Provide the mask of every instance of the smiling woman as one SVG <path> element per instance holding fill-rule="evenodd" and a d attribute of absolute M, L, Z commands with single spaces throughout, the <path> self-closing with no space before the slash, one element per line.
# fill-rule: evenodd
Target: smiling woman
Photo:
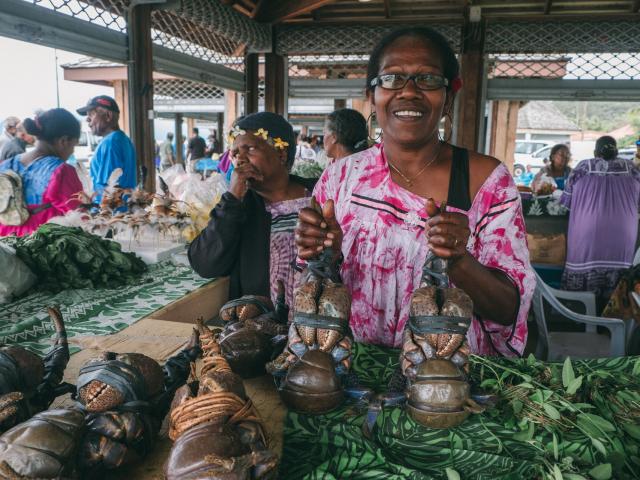
<path fill-rule="evenodd" d="M 450 115 L 456 91 L 460 88 L 459 67 L 453 50 L 441 35 L 429 28 L 409 28 L 393 32 L 381 40 L 371 54 L 367 77 L 367 95 L 383 133 L 383 143 L 340 160 L 329 166 L 317 184 L 314 194 L 323 207 L 323 216 L 309 208 L 301 211 L 297 232 L 298 255 L 304 259 L 312 258 L 324 248 L 331 247 L 344 256 L 340 275 L 352 294 L 351 328 L 357 341 L 401 347 L 403 330 L 408 317 L 411 293 L 420 285 L 421 267 L 429 250 L 449 261 L 449 277 L 454 284 L 468 293 L 474 304 L 474 319 L 467 335 L 471 351 L 478 354 L 514 356 L 522 354 L 527 338 L 527 315 L 535 284 L 529 261 L 519 195 L 507 168 L 494 158 L 454 146 L 438 138 L 438 124 L 444 116 Z M 446 213 L 438 213 L 433 202 L 428 210 L 425 205 L 428 198 L 447 205 Z"/>

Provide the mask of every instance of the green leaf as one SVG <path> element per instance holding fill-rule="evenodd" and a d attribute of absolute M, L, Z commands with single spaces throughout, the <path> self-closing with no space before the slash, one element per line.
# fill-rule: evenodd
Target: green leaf
<path fill-rule="evenodd" d="M 579 376 L 579 377 L 573 379 L 566 388 L 567 395 L 571 395 L 575 394 L 582 384 L 583 376 Z"/>
<path fill-rule="evenodd" d="M 529 389 L 533 389 L 534 387 L 533 385 L 527 382 L 524 382 L 519 384 L 516 386 L 523 388 Z"/>
<path fill-rule="evenodd" d="M 591 477 L 595 480 L 609 480 L 612 475 L 612 469 L 611 464 L 608 463 L 604 464 L 600 464 L 593 468 L 588 472 Z"/>
<path fill-rule="evenodd" d="M 592 443 L 597 450 L 603 455 L 606 456 L 607 452 L 606 448 L 602 442 L 596 438 L 591 438 Z"/>
<path fill-rule="evenodd" d="M 640 426 L 635 424 L 625 423 L 621 425 L 623 429 L 628 435 L 637 440 L 640 440 Z"/>
<path fill-rule="evenodd" d="M 545 411 L 549 417 L 555 420 L 560 420 L 561 416 L 559 412 L 553 405 L 546 403 L 542 405 Z"/>
<path fill-rule="evenodd" d="M 448 466 L 445 470 L 447 476 L 447 480 L 460 480 L 461 478 L 458 472 L 455 470 L 449 467 Z"/>
<path fill-rule="evenodd" d="M 553 445 L 553 452 L 554 458 L 557 462 L 559 455 L 558 440 L 556 435 L 554 432 L 552 437 Z"/>
<path fill-rule="evenodd" d="M 594 414 L 588 413 L 580 413 L 577 417 L 578 421 L 590 422 L 591 423 L 604 432 L 616 432 L 616 427 L 612 423 L 605 419 L 600 416 Z"/>
<path fill-rule="evenodd" d="M 571 362 L 570 357 L 567 357 L 564 362 L 562 372 L 562 380 L 564 388 L 568 388 L 571 383 L 575 378 L 575 374 Z"/>
<path fill-rule="evenodd" d="M 517 415 L 522 411 L 523 406 L 523 402 L 519 400 L 516 399 L 516 400 L 511 401 L 514 414 Z"/>
<path fill-rule="evenodd" d="M 572 473 L 564 473 L 563 476 L 564 480 L 588 480 L 583 476 L 578 474 Z"/>
<path fill-rule="evenodd" d="M 538 361 L 532 353 L 530 353 L 526 360 L 527 366 L 531 367 L 532 366 L 536 365 L 538 362 Z"/>
<path fill-rule="evenodd" d="M 561 471 L 559 467 L 557 467 L 559 466 L 554 464 L 553 469 L 554 480 L 563 480 L 563 476 Z"/>
<path fill-rule="evenodd" d="M 634 366 L 632 371 L 632 375 L 635 376 L 640 376 L 640 358 L 639 358 L 634 362 Z"/>
<path fill-rule="evenodd" d="M 535 432 L 535 427 L 533 423 L 532 422 L 528 422 L 528 429 L 525 431 L 521 431 L 513 435 L 513 439 L 517 441 L 521 441 L 524 442 L 529 441 L 534 438 L 533 437 Z"/>

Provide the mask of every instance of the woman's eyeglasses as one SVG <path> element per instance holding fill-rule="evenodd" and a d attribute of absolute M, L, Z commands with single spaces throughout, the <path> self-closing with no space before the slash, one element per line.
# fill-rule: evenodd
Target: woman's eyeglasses
<path fill-rule="evenodd" d="M 432 74 L 418 74 L 414 75 L 396 74 L 384 74 L 378 76 L 371 80 L 370 85 L 372 87 L 379 86 L 385 89 L 394 90 L 399 90 L 404 88 L 409 80 L 413 80 L 417 88 L 424 91 L 435 90 L 448 86 L 448 79 L 440 75 Z"/>

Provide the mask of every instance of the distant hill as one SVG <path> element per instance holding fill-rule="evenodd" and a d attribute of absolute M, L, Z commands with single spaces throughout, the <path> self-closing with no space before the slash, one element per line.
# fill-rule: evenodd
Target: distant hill
<path fill-rule="evenodd" d="M 609 132 L 622 127 L 627 124 L 635 124 L 633 117 L 637 117 L 640 121 L 640 103 L 626 102 L 602 102 L 554 101 L 553 104 L 570 120 L 584 130 L 588 130 L 604 132 Z"/>

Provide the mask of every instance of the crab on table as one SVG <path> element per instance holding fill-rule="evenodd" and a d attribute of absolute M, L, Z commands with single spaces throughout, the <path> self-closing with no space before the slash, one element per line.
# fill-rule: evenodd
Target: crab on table
<path fill-rule="evenodd" d="M 167 412 L 175 391 L 186 382 L 191 371 L 191 365 L 200 353 L 199 335 L 195 330 L 189 342 L 182 351 L 167 360 L 162 368 L 154 359 L 139 353 L 116 354 L 112 352 L 106 352 L 100 357 L 86 363 L 80 370 L 77 385 L 77 398 L 79 406 L 86 416 L 86 431 L 79 448 L 79 467 L 81 471 L 90 473 L 115 468 L 135 462 L 146 455 L 153 447 L 162 421 Z"/>
<path fill-rule="evenodd" d="M 56 397 L 72 391 L 74 387 L 61 381 L 70 356 L 64 322 L 58 307 L 49 307 L 48 312 L 53 324 L 56 334 L 55 343 L 44 359 L 20 346 L 14 345 L 8 345 L 0 347 L 0 433 L 5 430 L 43 410 L 47 409 Z"/>
<path fill-rule="evenodd" d="M 271 300 L 267 297 L 252 295 L 247 295 L 228 302 L 220 309 L 220 318 L 226 323 L 219 337 L 221 353 L 228 363 L 233 371 L 244 378 L 250 378 L 265 373 L 265 364 L 281 351 L 286 340 L 287 328 L 288 307 L 285 302 L 284 284 L 278 280 L 278 296 L 275 308 Z"/>
<path fill-rule="evenodd" d="M 287 347 L 281 355 L 267 365 L 267 371 L 276 377 L 282 399 L 290 408 L 307 413 L 319 413 L 331 410 L 339 405 L 344 398 L 342 380 L 350 371 L 352 358 L 351 353 L 353 341 L 348 324 L 351 305 L 351 297 L 346 287 L 341 283 L 331 249 L 326 249 L 315 261 L 310 261 L 301 284 L 294 292 L 294 310 L 293 321 L 289 327 Z"/>
<path fill-rule="evenodd" d="M 198 381 L 182 386 L 176 393 L 171 406 L 169 436 L 175 442 L 164 466 L 165 479 L 170 480 L 208 479 L 213 480 L 234 480 L 274 478 L 278 459 L 276 455 L 267 448 L 267 440 L 261 420 L 245 391 L 241 377 L 232 371 L 213 332 L 199 320 L 198 327 L 203 349 L 203 367 Z"/>

